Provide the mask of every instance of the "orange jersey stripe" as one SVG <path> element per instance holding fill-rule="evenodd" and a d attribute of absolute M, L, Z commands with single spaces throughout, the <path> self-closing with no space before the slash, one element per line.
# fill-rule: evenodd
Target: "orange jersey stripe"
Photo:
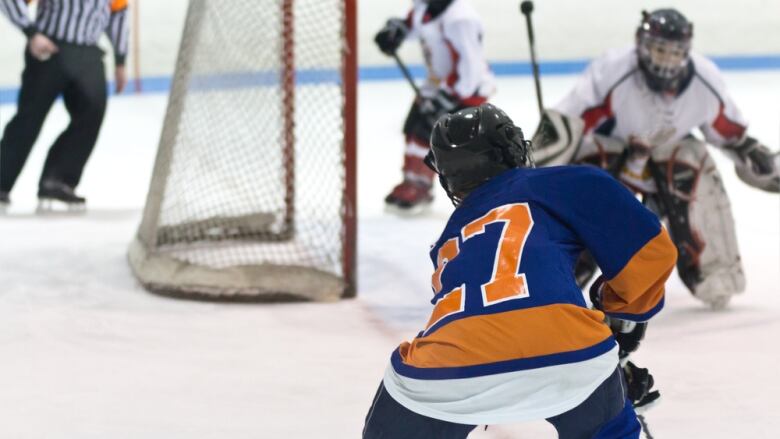
<path fill-rule="evenodd" d="M 553 304 L 544 306 L 493 314 L 479 315 L 456 320 L 427 336 L 417 338 L 410 343 L 405 342 L 398 349 L 404 364 L 420 368 L 453 367 L 487 364 L 501 361 L 534 357 L 584 349 L 600 343 L 611 336 L 611 331 L 604 323 L 604 313 L 569 304 Z"/>
<path fill-rule="evenodd" d="M 673 270 L 677 257 L 677 251 L 666 230 L 663 226 L 660 232 L 635 253 L 623 269 L 612 279 L 606 282 L 602 294 L 602 303 L 604 310 L 609 313 L 643 314 L 650 311 L 664 298 L 664 284 Z"/>

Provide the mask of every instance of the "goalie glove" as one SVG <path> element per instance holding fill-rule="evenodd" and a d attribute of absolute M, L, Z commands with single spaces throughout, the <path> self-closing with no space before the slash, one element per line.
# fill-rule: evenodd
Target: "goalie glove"
<path fill-rule="evenodd" d="M 532 141 L 534 148 L 535 161 L 542 166 L 565 165 L 572 161 L 580 143 L 584 129 L 584 121 L 577 117 L 573 118 L 554 110 L 548 109 L 543 114 L 536 131 L 533 136 Z"/>
<path fill-rule="evenodd" d="M 642 413 L 657 402 L 661 395 L 658 390 L 653 390 L 654 384 L 654 379 L 647 368 L 640 368 L 628 360 L 622 368 L 627 390 L 626 388 L 627 397 L 632 403 L 637 413 Z"/>
<path fill-rule="evenodd" d="M 409 31 L 408 27 L 403 19 L 395 18 L 390 18 L 383 28 L 377 33 L 374 39 L 381 52 L 389 56 L 393 56 L 406 37 Z"/>
<path fill-rule="evenodd" d="M 749 185 L 766 191 L 775 193 L 780 192 L 780 154 L 772 152 L 753 138 L 748 136 L 743 141 L 733 145 L 727 146 L 726 150 L 736 157 L 736 162 L 735 169 L 738 176 L 742 181 Z"/>

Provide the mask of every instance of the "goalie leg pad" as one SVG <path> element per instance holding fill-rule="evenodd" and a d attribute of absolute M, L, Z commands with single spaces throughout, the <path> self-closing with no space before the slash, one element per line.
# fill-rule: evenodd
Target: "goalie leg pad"
<path fill-rule="evenodd" d="M 657 186 L 664 185 L 665 190 L 659 190 L 657 197 L 667 196 L 670 200 L 657 203 L 672 211 L 665 213 L 670 225 L 670 232 L 679 250 L 678 271 L 683 281 L 695 296 L 715 308 L 725 307 L 732 295 L 744 291 L 745 281 L 738 249 L 731 206 L 719 173 L 703 142 L 689 137 L 675 147 L 654 150 L 653 159 L 659 168 L 662 181 L 656 181 Z"/>

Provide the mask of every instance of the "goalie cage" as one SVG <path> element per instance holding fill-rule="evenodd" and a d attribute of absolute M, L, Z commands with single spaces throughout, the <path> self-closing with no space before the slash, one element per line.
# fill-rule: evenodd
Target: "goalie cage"
<path fill-rule="evenodd" d="M 356 102 L 356 0 L 190 0 L 164 124 L 143 217 L 127 256 L 135 276 L 148 290 L 165 295 L 229 301 L 334 300 L 355 295 L 356 195 L 355 184 Z"/>

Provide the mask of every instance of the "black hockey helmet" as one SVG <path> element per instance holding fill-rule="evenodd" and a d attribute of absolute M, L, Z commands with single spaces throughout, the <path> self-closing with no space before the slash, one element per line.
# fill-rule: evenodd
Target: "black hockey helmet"
<path fill-rule="evenodd" d="M 442 116 L 434 125 L 431 138 L 431 149 L 425 161 L 439 176 L 440 183 L 456 206 L 467 194 L 487 180 L 509 169 L 524 166 L 533 167 L 531 142 L 524 139 L 523 133 L 502 110 L 490 104 L 483 104 L 478 107 L 466 108 L 455 113 Z"/>
<path fill-rule="evenodd" d="M 637 50 L 640 68 L 645 76 L 649 87 L 656 92 L 667 91 L 675 92 L 690 70 L 690 59 L 689 55 L 693 33 L 693 26 L 684 15 L 674 9 L 661 9 L 651 12 L 643 11 L 641 22 L 636 33 Z"/>

